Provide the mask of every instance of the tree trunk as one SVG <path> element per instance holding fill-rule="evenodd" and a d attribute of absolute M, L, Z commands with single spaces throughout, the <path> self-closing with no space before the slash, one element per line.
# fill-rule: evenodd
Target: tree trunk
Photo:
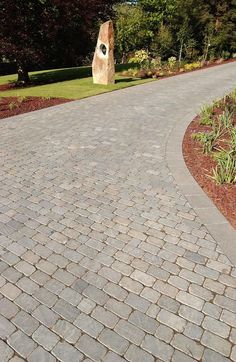
<path fill-rule="evenodd" d="M 28 72 L 26 68 L 23 64 L 19 63 L 18 62 L 17 68 L 17 72 L 18 76 L 17 83 L 25 84 L 29 83 L 29 76 Z"/>
<path fill-rule="evenodd" d="M 179 66 L 181 66 L 182 59 L 183 47 L 183 39 L 181 39 L 181 41 L 179 53 L 179 59 L 178 57 Z"/>
<path fill-rule="evenodd" d="M 209 42 L 206 46 L 205 54 L 204 57 L 204 61 L 207 61 L 208 55 L 210 45 Z"/>
<path fill-rule="evenodd" d="M 125 52 L 123 52 L 122 55 L 122 64 L 126 64 L 127 62 L 127 57 Z"/>

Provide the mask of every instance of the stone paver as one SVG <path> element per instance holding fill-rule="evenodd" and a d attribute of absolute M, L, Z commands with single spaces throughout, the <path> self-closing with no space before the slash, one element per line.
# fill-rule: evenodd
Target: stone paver
<path fill-rule="evenodd" d="M 190 121 L 201 105 L 230 91 L 235 85 L 236 62 L 226 65 L 83 100 L 0 121 L 0 273 L 0 352 L 3 361 L 59 361 L 63 362 L 94 361 L 114 362 L 129 361 L 178 361 L 236 361 L 236 292 L 236 269 L 208 230 L 206 210 L 201 220 L 177 184 L 185 182 L 187 192 L 195 192 L 191 177 L 183 180 L 182 171 L 178 168 L 172 173 L 177 157 L 181 158 L 181 142 L 177 142 L 167 149 L 167 140 L 171 132 L 181 135 L 184 122 Z"/>

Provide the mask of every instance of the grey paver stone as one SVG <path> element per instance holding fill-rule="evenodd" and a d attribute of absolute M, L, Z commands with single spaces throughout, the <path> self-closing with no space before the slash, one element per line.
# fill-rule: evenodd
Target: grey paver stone
<path fill-rule="evenodd" d="M 59 299 L 56 304 L 52 307 L 52 310 L 68 321 L 71 322 L 73 322 L 79 314 L 80 313 L 78 309 L 69 303 L 62 299 Z"/>
<path fill-rule="evenodd" d="M 171 285 L 160 280 L 156 280 L 158 281 L 154 284 L 153 288 L 162 294 L 163 294 L 171 298 L 175 298 L 178 292 L 178 289 L 172 286 Z"/>
<path fill-rule="evenodd" d="M 42 323 L 44 325 L 49 328 L 53 326 L 59 318 L 59 316 L 52 311 L 47 307 L 43 305 L 40 305 L 33 311 L 32 316 Z"/>
<path fill-rule="evenodd" d="M 127 349 L 129 345 L 128 341 L 113 331 L 106 328 L 105 328 L 100 335 L 99 334 L 98 340 L 103 344 L 109 349 L 119 354 L 124 354 Z"/>
<path fill-rule="evenodd" d="M 157 329 L 155 335 L 157 338 L 167 343 L 171 343 L 170 342 L 173 336 L 174 332 L 172 329 L 166 326 L 161 324 Z"/>
<path fill-rule="evenodd" d="M 16 329 L 14 325 L 9 320 L 2 316 L 0 316 L 0 337 L 1 339 L 5 339 L 9 337 Z"/>
<path fill-rule="evenodd" d="M 30 338 L 20 331 L 17 331 L 13 334 L 12 334 L 8 340 L 8 344 L 21 356 L 24 358 L 27 358 L 37 346 L 35 342 Z"/>
<path fill-rule="evenodd" d="M 201 337 L 203 333 L 203 329 L 197 325 L 193 324 L 189 322 L 186 326 L 184 331 L 184 335 L 188 337 L 193 340 L 200 341 Z"/>
<path fill-rule="evenodd" d="M 170 276 L 169 280 L 168 278 L 168 283 L 177 288 L 178 289 L 185 291 L 187 291 L 189 286 L 189 282 L 182 278 L 178 276 L 177 276 L 173 275 L 175 276 Z"/>
<path fill-rule="evenodd" d="M 8 319 L 10 319 L 16 315 L 19 310 L 19 308 L 12 302 L 6 298 L 2 298 L 1 300 L 0 298 L 0 314 L 7 318 Z"/>
<path fill-rule="evenodd" d="M 221 337 L 226 338 L 229 336 L 230 331 L 230 327 L 224 323 L 216 320 L 216 319 L 206 316 L 202 324 L 202 327 L 207 330 Z"/>
<path fill-rule="evenodd" d="M 134 311 L 130 316 L 129 318 L 129 322 L 133 324 L 137 327 L 143 330 L 148 333 L 153 334 L 155 333 L 158 326 L 158 324 L 154 319 L 150 317 L 145 314 L 138 311 Z"/>
<path fill-rule="evenodd" d="M 18 287 L 27 293 L 31 295 L 39 289 L 39 285 L 37 284 L 32 280 L 26 277 L 24 277 L 18 281 L 17 284 Z"/>
<path fill-rule="evenodd" d="M 119 285 L 130 292 L 132 292 L 138 294 L 142 291 L 143 287 L 143 285 L 139 282 L 135 281 L 129 277 L 123 277 L 120 281 Z"/>
<path fill-rule="evenodd" d="M 17 287 L 14 285 L 10 283 L 6 283 L 0 290 L 3 295 L 13 301 L 14 300 L 21 294 L 21 290 Z"/>
<path fill-rule="evenodd" d="M 22 293 L 15 299 L 14 303 L 15 303 L 21 308 L 27 312 L 30 313 L 39 305 L 39 302 L 33 298 L 29 295 L 25 293 Z"/>
<path fill-rule="evenodd" d="M 95 287 L 91 285 L 89 285 L 83 292 L 83 294 L 87 297 L 91 299 L 96 303 L 102 306 L 107 302 L 108 298 L 108 296 L 102 291 Z"/>
<path fill-rule="evenodd" d="M 65 320 L 58 320 L 56 324 L 53 327 L 53 331 L 57 334 L 63 339 L 64 339 L 69 343 L 75 344 L 78 340 L 81 335 L 81 331 L 69 322 Z"/>
<path fill-rule="evenodd" d="M 224 296 L 218 295 L 217 294 L 214 300 L 214 303 L 219 306 L 228 310 L 234 313 L 236 313 L 236 300 L 233 300 Z"/>
<path fill-rule="evenodd" d="M 129 276 L 133 279 L 145 285 L 145 286 L 152 287 L 155 281 L 155 278 L 139 270 L 136 270 Z"/>
<path fill-rule="evenodd" d="M 101 344 L 89 336 L 85 334 L 79 339 L 79 340 L 77 344 L 76 343 L 76 348 L 77 348 L 83 353 L 94 361 L 103 361 L 105 360 L 104 357 L 106 355 L 107 349 Z"/>
<path fill-rule="evenodd" d="M 52 352 L 56 359 L 62 362 L 79 362 L 83 360 L 83 354 L 81 353 L 75 348 L 71 345 L 66 342 L 59 342 L 54 348 Z"/>
<path fill-rule="evenodd" d="M 203 345 L 221 354 L 226 357 L 229 357 L 231 349 L 231 344 L 226 340 L 218 336 L 207 331 L 205 331 L 202 337 L 201 342 Z"/>
<path fill-rule="evenodd" d="M 57 296 L 46 289 L 42 287 L 40 289 L 36 291 L 33 295 L 34 298 L 40 302 L 40 303 L 45 305 L 49 307 L 50 308 L 56 303 L 58 299 Z"/>
<path fill-rule="evenodd" d="M 154 362 L 154 357 L 140 348 L 134 345 L 130 345 L 125 355 L 126 360 L 130 361 L 131 362 Z"/>
<path fill-rule="evenodd" d="M 42 347 L 38 346 L 31 354 L 28 358 L 28 361 L 31 362 L 56 362 L 55 356 L 54 358 L 49 352 L 45 351 Z"/>
<path fill-rule="evenodd" d="M 171 346 L 161 341 L 160 341 L 154 337 L 147 334 L 142 344 L 143 349 L 145 350 L 156 357 L 159 358 L 164 361 L 170 361 L 171 359 L 172 353 L 173 355 L 174 350 Z"/>
<path fill-rule="evenodd" d="M 176 297 L 176 298 L 179 302 L 189 306 L 192 308 L 196 309 L 200 311 L 202 310 L 204 304 L 204 300 L 201 299 L 197 297 L 183 291 L 180 291 Z"/>
<path fill-rule="evenodd" d="M 78 304 L 77 308 L 81 311 L 87 314 L 90 314 L 92 310 L 96 307 L 96 303 L 88 298 L 83 298 L 79 304 Z"/>
<path fill-rule="evenodd" d="M 112 327 L 113 329 L 119 320 L 119 318 L 114 314 L 103 308 L 99 306 L 97 306 L 93 311 L 91 315 L 92 317 L 93 318 L 100 322 L 107 327 L 112 329 Z"/>
<path fill-rule="evenodd" d="M 223 310 L 221 316 L 220 315 L 220 320 L 226 323 L 235 328 L 236 328 L 236 314 L 231 312 L 227 310 Z"/>
<path fill-rule="evenodd" d="M 56 334 L 52 332 L 47 328 L 41 325 L 33 334 L 32 337 L 36 343 L 37 342 L 40 345 L 45 349 L 49 351 L 53 349 L 53 348 L 57 343 L 60 339 Z"/>
<path fill-rule="evenodd" d="M 128 297 L 125 299 L 125 303 L 126 303 L 131 306 L 131 307 L 140 311 L 144 313 L 145 313 L 150 305 L 150 302 L 149 302 L 145 299 L 132 293 L 129 293 Z"/>
<path fill-rule="evenodd" d="M 175 334 L 175 335 L 171 343 L 171 345 L 183 352 L 191 357 L 196 358 L 194 359 L 200 360 L 202 356 L 204 349 L 200 344 L 186 337 L 181 334 Z"/>
<path fill-rule="evenodd" d="M 120 335 L 131 342 L 132 343 L 138 345 L 140 345 L 145 335 L 145 333 L 140 329 L 128 322 L 123 320 L 120 320 L 117 325 L 116 325 L 114 330 Z"/>
<path fill-rule="evenodd" d="M 75 326 L 76 326 L 81 330 L 88 334 L 92 337 L 97 338 L 101 331 L 103 330 L 104 326 L 100 323 L 98 322 L 94 319 L 87 315 L 83 313 L 82 312 L 74 322 Z"/>
<path fill-rule="evenodd" d="M 132 308 L 126 304 L 124 303 L 111 298 L 106 302 L 105 308 L 106 308 L 120 317 L 123 318 L 127 319 L 131 312 L 132 312 Z"/>
<path fill-rule="evenodd" d="M 4 341 L 0 340 L 0 350 L 1 360 L 2 362 L 6 362 L 9 361 L 14 354 L 14 352 Z"/>
<path fill-rule="evenodd" d="M 40 323 L 29 314 L 23 311 L 21 311 L 12 319 L 12 323 L 13 323 L 26 334 L 30 336 L 38 327 Z"/>
<path fill-rule="evenodd" d="M 179 310 L 180 304 L 179 302 L 174 299 L 164 295 L 162 295 L 157 302 L 160 307 L 165 309 L 173 313 L 175 313 Z"/>
<path fill-rule="evenodd" d="M 177 350 L 175 350 L 175 351 L 172 358 L 172 362 L 195 362 L 196 360 Z"/>
<path fill-rule="evenodd" d="M 204 362 L 229 362 L 229 359 L 214 351 L 206 348 L 204 352 L 204 354 L 202 360 Z"/>
<path fill-rule="evenodd" d="M 15 265 L 16 269 L 22 273 L 27 276 L 29 276 L 36 270 L 35 267 L 28 263 L 29 262 L 23 261 L 21 261 Z"/>
<path fill-rule="evenodd" d="M 178 332 L 183 332 L 186 324 L 186 321 L 182 318 L 170 312 L 163 309 L 162 309 L 159 314 L 158 313 L 157 319 L 159 322 L 164 324 Z"/>
<path fill-rule="evenodd" d="M 125 362 L 126 360 L 115 353 L 111 351 L 109 351 L 103 359 L 103 362 Z"/>
<path fill-rule="evenodd" d="M 231 354 L 231 357 L 232 361 L 236 361 L 236 346 L 233 346 Z"/>
<path fill-rule="evenodd" d="M 195 324 L 200 325 L 201 325 L 202 321 L 204 317 L 203 313 L 200 312 L 188 306 L 182 305 L 181 306 L 178 313 L 179 313 L 180 316 L 189 321 Z"/>
<path fill-rule="evenodd" d="M 106 284 L 103 289 L 104 291 L 105 292 L 112 297 L 120 301 L 122 301 L 127 297 L 128 293 L 125 289 L 121 288 L 120 286 L 110 282 Z"/>

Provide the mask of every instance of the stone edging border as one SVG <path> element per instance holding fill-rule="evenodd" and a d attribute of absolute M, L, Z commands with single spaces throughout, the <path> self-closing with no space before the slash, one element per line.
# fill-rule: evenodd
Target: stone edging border
<path fill-rule="evenodd" d="M 197 115 L 193 113 L 187 113 L 181 120 L 181 122 L 176 122 L 167 139 L 166 152 L 166 158 L 168 166 L 175 180 L 177 185 L 182 193 L 187 199 L 194 210 L 215 240 L 220 246 L 222 250 L 233 264 L 236 265 L 236 231 L 218 209 L 210 198 L 209 198 L 198 184 L 190 173 L 185 163 L 182 152 L 182 144 L 185 132 L 189 124 L 194 118 Z"/>

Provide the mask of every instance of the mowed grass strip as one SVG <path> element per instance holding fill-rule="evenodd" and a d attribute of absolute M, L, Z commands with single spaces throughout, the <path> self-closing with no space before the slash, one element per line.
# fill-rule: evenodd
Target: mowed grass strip
<path fill-rule="evenodd" d="M 50 98 L 56 98 L 79 99 L 132 86 L 152 81 L 152 79 L 143 79 L 124 77 L 117 74 L 115 84 L 106 86 L 93 84 L 93 80 L 91 76 L 91 67 L 79 67 L 75 68 L 71 68 L 32 72 L 30 74 L 30 80 L 35 84 L 24 88 L 17 88 L 4 91 L 0 91 L 0 97 L 9 97 L 13 96 L 26 97 L 31 96 Z M 15 75 L 0 76 L 0 85 L 15 82 L 18 76 Z M 118 65 L 116 68 L 117 73 L 121 71 L 132 67 L 132 65 Z"/>

